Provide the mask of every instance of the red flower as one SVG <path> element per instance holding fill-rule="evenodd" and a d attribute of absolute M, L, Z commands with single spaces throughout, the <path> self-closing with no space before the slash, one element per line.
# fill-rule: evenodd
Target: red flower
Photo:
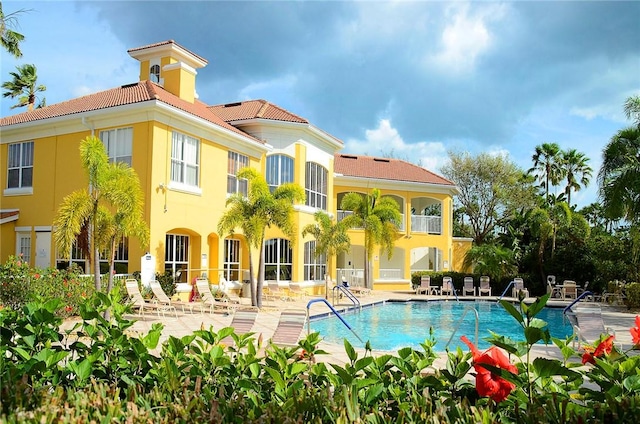
<path fill-rule="evenodd" d="M 40 277 L 40 276 L 37 272 L 35 275 L 34 273 L 34 278 L 37 279 L 41 278 Z"/>
<path fill-rule="evenodd" d="M 70 312 L 74 309 L 70 306 L 68 305 L 65 307 L 65 311 Z"/>
<path fill-rule="evenodd" d="M 501 350 L 494 346 L 484 352 L 480 352 L 464 335 L 461 339 L 470 349 L 473 355 L 474 368 L 477 373 L 476 378 L 476 389 L 481 397 L 489 397 L 495 401 L 500 402 L 506 399 L 511 392 L 515 389 L 515 384 L 508 381 L 493 373 L 481 364 L 486 364 L 517 374 L 518 370 L 514 365 L 510 363 L 508 358 Z"/>
<path fill-rule="evenodd" d="M 640 345 L 640 315 L 637 315 L 635 319 L 635 327 L 631 328 L 630 331 L 634 345 L 636 346 Z"/>
<path fill-rule="evenodd" d="M 599 343 L 595 350 L 591 347 L 585 347 L 585 352 L 582 357 L 582 363 L 583 365 L 587 363 L 595 364 L 595 358 L 600 357 L 611 352 L 613 348 L 613 343 L 614 337 L 615 336 L 611 335 Z"/>

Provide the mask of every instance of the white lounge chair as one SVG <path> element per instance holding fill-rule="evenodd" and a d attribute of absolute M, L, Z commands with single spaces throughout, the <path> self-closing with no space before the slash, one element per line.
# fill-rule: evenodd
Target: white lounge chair
<path fill-rule="evenodd" d="M 577 297 L 578 288 L 576 282 L 571 280 L 565 280 L 563 283 L 562 291 L 562 295 L 563 299 L 576 299 Z"/>
<path fill-rule="evenodd" d="M 445 293 L 449 295 L 454 295 L 455 291 L 451 277 L 443 277 L 443 283 L 441 288 L 440 289 L 440 295 L 445 295 Z"/>
<path fill-rule="evenodd" d="M 476 294 L 476 289 L 474 285 L 473 277 L 465 277 L 464 280 L 463 292 L 463 296 L 466 296 L 467 293 L 471 293 L 474 297 Z"/>
<path fill-rule="evenodd" d="M 240 335 L 244 335 L 251 332 L 256 320 L 258 312 L 257 309 L 246 308 L 242 308 L 235 311 L 230 325 L 234 330 L 235 334 Z M 222 340 L 222 343 L 229 345 L 233 344 L 233 338 L 230 336 Z"/>
<path fill-rule="evenodd" d="M 426 275 L 422 275 L 424 276 L 421 276 L 420 285 L 416 287 L 415 294 L 420 294 L 424 292 L 424 294 L 430 294 L 431 292 L 430 280 L 430 276 Z"/>
<path fill-rule="evenodd" d="M 212 293 L 209 285 L 209 281 L 205 278 L 196 278 L 196 286 L 199 293 L 201 302 L 206 306 L 208 306 L 210 313 L 214 312 L 216 308 L 220 308 L 226 311 L 233 310 L 237 309 L 240 305 L 234 303 L 217 300 Z"/>
<path fill-rule="evenodd" d="M 517 298 L 518 298 L 518 294 L 519 292 L 523 292 L 525 296 L 525 297 L 529 297 L 529 294 L 528 289 L 525 288 L 524 285 L 523 279 L 518 277 L 519 278 L 514 278 L 514 285 L 512 291 L 512 297 Z"/>
<path fill-rule="evenodd" d="M 574 333 L 574 349 L 577 342 L 579 348 L 582 343 L 592 344 L 596 341 L 604 334 L 615 335 L 615 331 L 611 328 L 605 326 L 602 316 L 601 308 L 599 304 L 579 304 L 571 308 L 576 320 L 572 322 Z"/>
<path fill-rule="evenodd" d="M 201 313 L 205 311 L 202 302 L 192 302 L 174 301 L 169 298 L 162 288 L 159 282 L 153 279 L 150 283 L 150 287 L 158 303 L 175 307 L 181 307 L 183 313 L 185 312 L 185 308 L 189 310 L 189 312 L 193 312 L 194 307 L 199 308 Z"/>
<path fill-rule="evenodd" d="M 177 318 L 177 312 L 175 308 L 169 304 L 162 304 L 157 302 L 147 301 L 142 295 L 139 288 L 138 281 L 135 279 L 126 279 L 125 284 L 126 290 L 133 307 L 138 309 L 140 315 L 144 316 L 144 310 L 155 310 L 159 317 L 162 311 L 163 317 L 167 311 L 173 311 Z"/>
<path fill-rule="evenodd" d="M 282 312 L 274 334 L 271 339 L 271 343 L 280 346 L 286 346 L 293 347 L 297 345 L 305 325 L 307 316 L 305 311 L 287 310 Z"/>
<path fill-rule="evenodd" d="M 490 285 L 490 277 L 486 276 L 481 276 L 480 279 L 480 286 L 478 289 L 478 296 L 482 296 L 483 293 L 485 293 L 489 296 L 491 296 L 491 293 L 492 289 Z"/>

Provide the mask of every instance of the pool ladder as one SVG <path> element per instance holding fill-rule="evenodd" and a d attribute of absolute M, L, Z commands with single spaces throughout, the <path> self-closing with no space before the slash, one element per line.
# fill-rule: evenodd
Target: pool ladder
<path fill-rule="evenodd" d="M 310 307 L 313 303 L 322 302 L 326 304 L 327 306 L 340 320 L 356 337 L 361 343 L 365 343 L 363 341 L 353 329 L 344 319 L 338 312 L 326 299 L 322 298 L 316 298 L 318 299 L 313 299 L 308 302 L 307 307 L 307 334 L 310 334 L 311 329 L 310 328 Z"/>
<path fill-rule="evenodd" d="M 477 309 L 473 307 L 467 306 L 464 311 L 455 328 L 445 346 L 445 350 L 446 350 L 460 327 L 464 319 L 469 311 L 473 311 L 475 315 L 475 346 L 478 346 L 479 324 L 479 315 Z"/>
<path fill-rule="evenodd" d="M 336 292 L 341 293 L 354 304 L 354 307 L 358 307 L 360 313 L 362 309 L 361 303 L 353 293 L 345 286 L 337 285 L 332 288 L 333 294 L 333 304 L 336 305 Z"/>

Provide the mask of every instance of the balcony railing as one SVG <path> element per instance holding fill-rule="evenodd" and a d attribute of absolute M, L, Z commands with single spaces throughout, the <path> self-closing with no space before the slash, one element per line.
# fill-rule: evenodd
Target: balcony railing
<path fill-rule="evenodd" d="M 419 233 L 438 234 L 442 234 L 442 218 L 438 216 L 433 216 L 411 215 L 411 232 Z"/>

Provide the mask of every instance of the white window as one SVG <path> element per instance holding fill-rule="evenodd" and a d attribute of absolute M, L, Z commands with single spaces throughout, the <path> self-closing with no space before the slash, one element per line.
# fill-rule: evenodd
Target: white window
<path fill-rule="evenodd" d="M 31 234 L 24 232 L 20 232 L 16 234 L 16 253 L 21 256 L 23 261 L 30 264 L 31 254 Z"/>
<path fill-rule="evenodd" d="M 317 163 L 311 162 L 307 162 L 306 167 L 305 183 L 306 205 L 312 207 L 324 210 L 327 210 L 327 179 L 328 173 L 326 169 Z"/>
<path fill-rule="evenodd" d="M 223 263 L 224 270 L 224 276 L 227 281 L 239 281 L 240 279 L 239 275 L 240 265 L 240 241 L 233 239 L 224 239 L 224 265 Z"/>
<path fill-rule="evenodd" d="M 57 251 L 56 265 L 57 269 L 64 269 L 68 268 L 71 264 L 75 264 L 88 273 L 88 265 L 86 257 L 83 251 L 80 246 L 80 244 L 77 239 L 73 244 L 70 252 L 63 252 Z"/>
<path fill-rule="evenodd" d="M 307 281 L 316 281 L 323 280 L 326 273 L 326 255 L 322 253 L 319 257 L 315 257 L 316 241 L 310 241 L 305 243 L 304 248 L 304 279 Z"/>
<path fill-rule="evenodd" d="M 189 236 L 176 234 L 166 234 L 165 257 L 165 271 L 170 271 L 177 282 L 187 282 L 188 278 L 187 274 L 188 268 L 188 258 Z"/>
<path fill-rule="evenodd" d="M 157 64 L 155 64 L 150 67 L 149 77 L 151 81 L 155 83 L 159 83 L 160 79 L 160 66 Z"/>
<path fill-rule="evenodd" d="M 246 196 L 247 195 L 248 183 L 246 179 L 239 179 L 236 175 L 239 170 L 249 165 L 249 161 L 247 156 L 234 152 L 229 151 L 228 154 L 228 171 L 227 194 L 231 194 L 240 193 Z"/>
<path fill-rule="evenodd" d="M 171 181 L 193 187 L 198 187 L 199 183 L 199 140 L 195 138 L 179 133 L 174 131 L 172 136 Z"/>
<path fill-rule="evenodd" d="M 266 164 L 266 179 L 272 193 L 279 185 L 286 183 L 292 183 L 294 180 L 294 161 L 291 157 L 283 155 L 272 155 L 267 157 Z"/>
<path fill-rule="evenodd" d="M 292 275 L 292 252 L 289 241 L 285 239 L 270 239 L 265 241 L 264 251 L 265 257 L 265 280 L 282 281 L 291 281 Z"/>
<path fill-rule="evenodd" d="M 110 163 L 114 163 L 118 162 L 125 163 L 132 167 L 132 154 L 133 132 L 133 128 L 119 128 L 100 132 L 100 138 L 105 146 L 106 147 Z"/>
<path fill-rule="evenodd" d="M 33 187 L 33 170 L 34 148 L 34 141 L 26 142 L 10 144 L 8 146 L 8 168 L 7 189 L 16 188 Z"/>

